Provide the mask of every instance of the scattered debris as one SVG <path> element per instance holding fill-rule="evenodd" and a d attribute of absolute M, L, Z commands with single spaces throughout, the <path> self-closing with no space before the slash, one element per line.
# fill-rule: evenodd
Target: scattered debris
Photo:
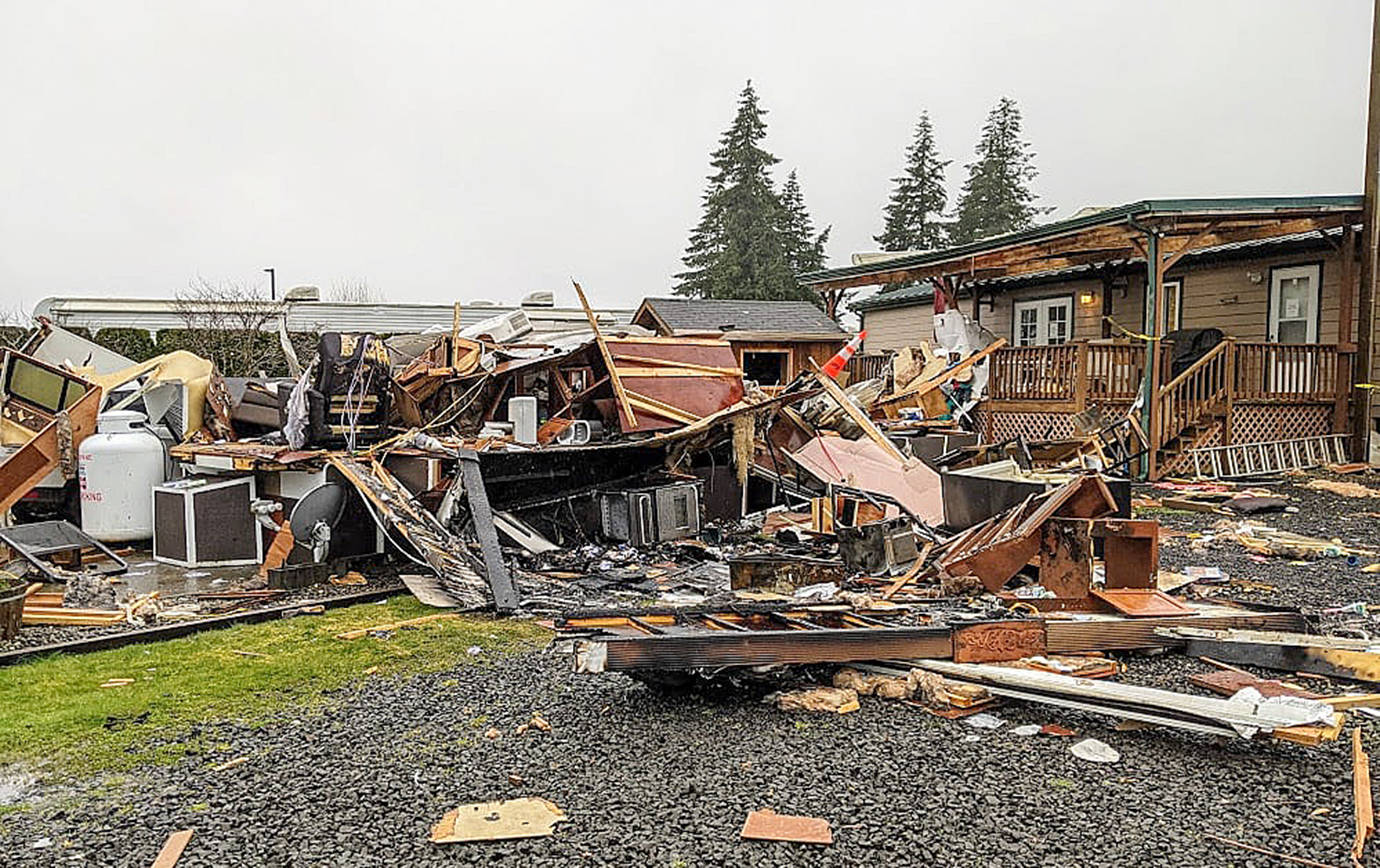
<path fill-rule="evenodd" d="M 1365 845 L 1374 833 L 1376 820 L 1372 804 L 1372 796 L 1369 759 L 1362 746 L 1362 729 L 1358 726 L 1352 730 L 1352 773 L 1355 826 L 1355 835 L 1351 849 L 1352 860 L 1357 866 L 1361 865 Z"/>
<path fill-rule="evenodd" d="M 815 687 L 778 693 L 775 697 L 777 708 L 782 711 L 828 712 L 842 714 L 857 711 L 860 707 L 858 694 L 854 689 L 831 687 Z"/>
<path fill-rule="evenodd" d="M 833 843 L 832 831 L 828 820 L 820 818 L 776 814 L 772 809 L 759 809 L 749 813 L 740 834 L 745 839 L 779 841 L 823 845 L 829 845 Z"/>
<path fill-rule="evenodd" d="M 187 829 L 171 833 L 152 864 L 152 868 L 173 868 L 177 863 L 193 835 L 193 830 Z"/>
<path fill-rule="evenodd" d="M 1070 746 L 1070 752 L 1077 758 L 1092 762 L 1108 764 L 1120 762 L 1120 753 L 1105 743 L 1093 738 L 1086 738 Z"/>
<path fill-rule="evenodd" d="M 516 799 L 466 804 L 445 813 L 431 831 L 430 841 L 439 844 L 502 840 L 549 836 L 553 834 L 555 825 L 568 820 L 566 813 L 552 802 L 543 798 L 528 797 Z"/>

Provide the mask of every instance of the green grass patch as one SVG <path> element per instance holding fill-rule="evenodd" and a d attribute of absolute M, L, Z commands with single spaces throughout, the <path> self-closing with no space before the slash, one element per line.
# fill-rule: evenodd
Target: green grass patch
<path fill-rule="evenodd" d="M 279 621 L 209 631 L 182 638 L 79 655 L 57 655 L 0 670 L 0 762 L 25 762 L 72 774 L 115 770 L 153 762 L 170 762 L 193 751 L 214 752 L 215 745 L 187 737 L 197 725 L 220 720 L 259 721 L 284 706 L 310 707 L 321 703 L 324 693 L 357 684 L 370 675 L 407 675 L 440 670 L 473 661 L 466 649 L 476 645 L 496 654 L 540 645 L 550 634 L 532 622 L 472 616 L 440 620 L 393 632 L 391 638 L 336 639 L 335 634 L 436 613 L 410 597 L 399 596 L 380 604 L 365 604 Z M 136 679 L 127 687 L 101 688 L 100 684 L 115 677 Z"/>

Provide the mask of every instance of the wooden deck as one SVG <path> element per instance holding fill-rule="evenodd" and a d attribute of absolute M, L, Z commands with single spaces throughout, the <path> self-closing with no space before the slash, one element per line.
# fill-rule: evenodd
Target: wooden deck
<path fill-rule="evenodd" d="M 1353 354 L 1328 344 L 1278 344 L 1227 340 L 1173 377 L 1166 353 L 1147 433 L 1152 445 L 1151 474 L 1155 478 L 1175 471 L 1187 450 L 1201 447 L 1293 439 L 1347 431 Z M 1010 348 L 995 352 L 982 418 L 985 437 L 996 440 L 1018 435 L 1034 439 L 1072 436 L 1071 415 L 1095 405 L 1115 414 L 1130 407 L 1142 389 L 1146 360 L 1145 345 L 1111 341 L 1079 341 L 1057 346 Z"/>

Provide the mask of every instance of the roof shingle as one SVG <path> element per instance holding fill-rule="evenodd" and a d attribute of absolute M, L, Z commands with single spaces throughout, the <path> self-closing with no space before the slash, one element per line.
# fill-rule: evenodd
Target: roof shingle
<path fill-rule="evenodd" d="M 677 332 L 738 330 L 743 331 L 835 335 L 844 333 L 843 329 L 815 305 L 807 301 L 776 301 L 721 299 L 648 298 L 643 301 L 666 325 Z"/>

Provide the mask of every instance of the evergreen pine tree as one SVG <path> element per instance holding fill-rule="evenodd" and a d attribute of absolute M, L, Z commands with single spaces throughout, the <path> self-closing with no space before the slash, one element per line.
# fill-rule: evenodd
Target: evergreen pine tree
<path fill-rule="evenodd" d="M 960 244 L 1031 227 L 1037 216 L 1051 209 L 1034 206 L 1035 197 L 1027 185 L 1038 175 L 1033 163 L 1034 154 L 1029 143 L 1021 140 L 1021 113 L 1014 100 L 1003 97 L 989 115 L 976 150 L 975 161 L 967 165 L 968 177 L 963 187 L 951 241 Z"/>
<path fill-rule="evenodd" d="M 711 156 L 712 175 L 703 198 L 704 208 L 702 218 L 691 234 L 683 260 L 686 270 L 676 275 L 675 294 L 692 297 L 773 299 L 800 297 L 792 270 L 782 205 L 774 189 L 769 169 L 779 160 L 760 146 L 767 128 L 751 80 L 740 94 L 737 115 Z"/>
<path fill-rule="evenodd" d="M 788 244 L 787 259 L 792 272 L 797 275 L 823 269 L 826 259 L 824 249 L 832 227 L 827 227 L 816 235 L 812 219 L 807 211 L 796 171 L 792 169 L 783 185 L 780 197 L 785 223 L 784 233 Z M 815 300 L 818 294 L 805 288 L 801 297 Z"/>
<path fill-rule="evenodd" d="M 927 250 L 940 249 L 946 245 L 949 225 L 941 218 L 948 205 L 948 195 L 945 185 L 945 170 L 951 161 L 939 159 L 929 115 L 923 112 L 916 126 L 913 139 L 905 154 L 906 164 L 900 176 L 892 179 L 895 186 L 885 209 L 885 224 L 882 233 L 873 237 L 886 251 Z"/>

